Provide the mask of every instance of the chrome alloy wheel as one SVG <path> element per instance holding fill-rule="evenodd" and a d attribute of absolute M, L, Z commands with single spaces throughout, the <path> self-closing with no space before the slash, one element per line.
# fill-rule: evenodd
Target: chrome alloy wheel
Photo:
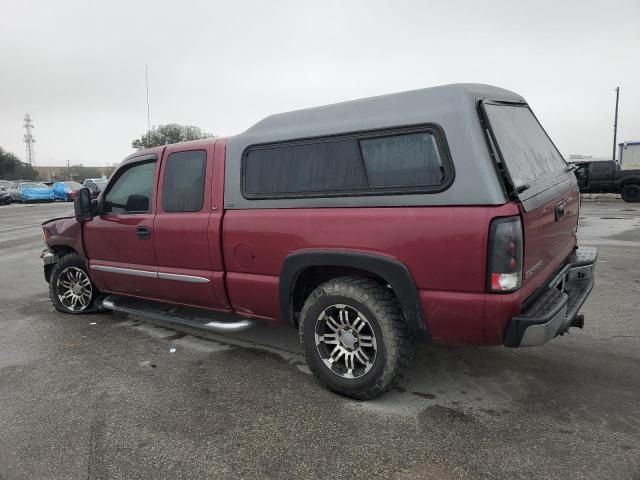
<path fill-rule="evenodd" d="M 352 379 L 361 377 L 370 371 L 375 362 L 377 351 L 377 345 L 374 331 L 372 326 L 363 314 L 351 306 L 340 304 L 335 304 L 323 310 L 316 321 L 315 330 L 315 344 L 320 357 L 326 366 L 335 374 L 346 379 Z"/>
<path fill-rule="evenodd" d="M 89 307 L 93 294 L 91 282 L 86 272 L 79 268 L 75 267 L 68 267 L 61 272 L 57 280 L 57 294 L 60 301 L 64 307 L 73 312 L 83 311 Z"/>

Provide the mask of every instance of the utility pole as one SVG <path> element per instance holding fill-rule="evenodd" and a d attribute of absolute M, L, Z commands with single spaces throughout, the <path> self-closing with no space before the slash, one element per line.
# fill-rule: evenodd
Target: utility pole
<path fill-rule="evenodd" d="M 616 160 L 616 152 L 617 144 L 616 146 L 617 138 L 617 129 L 618 117 L 619 95 L 620 87 L 616 87 L 615 92 L 616 90 L 616 97 L 615 112 L 614 125 L 613 148 L 613 153 L 612 158 L 615 163 Z"/>
<path fill-rule="evenodd" d="M 35 159 L 35 150 L 34 148 L 35 138 L 32 133 L 34 126 L 31 119 L 30 114 L 26 113 L 24 119 L 24 129 L 25 127 L 24 141 L 26 145 L 26 157 L 27 163 L 31 166 L 33 166 Z"/>
<path fill-rule="evenodd" d="M 149 82 L 148 69 L 148 65 L 145 65 L 146 88 L 146 92 L 147 112 L 147 123 L 148 129 L 147 131 L 149 134 L 150 130 L 150 113 L 149 92 Z"/>

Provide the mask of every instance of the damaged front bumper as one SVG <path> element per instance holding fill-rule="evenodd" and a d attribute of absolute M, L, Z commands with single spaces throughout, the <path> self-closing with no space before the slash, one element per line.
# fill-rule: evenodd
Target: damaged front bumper
<path fill-rule="evenodd" d="M 46 281 L 49 282 L 52 268 L 53 264 L 58 263 L 59 257 L 51 249 L 45 248 L 41 253 L 40 257 L 43 261 L 44 271 L 44 276 Z"/>
<path fill-rule="evenodd" d="M 42 259 L 45 266 L 48 265 L 59 262 L 58 261 L 58 256 L 51 250 L 47 248 L 45 248 L 41 253 L 40 258 Z"/>
<path fill-rule="evenodd" d="M 508 347 L 536 346 L 544 344 L 555 337 L 564 333 L 572 326 L 582 327 L 583 317 L 577 313 L 594 287 L 594 274 L 597 255 L 597 249 L 592 247 L 579 247 L 572 254 L 564 268 L 549 282 L 545 291 L 530 305 L 520 314 L 512 318 L 506 333 L 504 345 Z"/>

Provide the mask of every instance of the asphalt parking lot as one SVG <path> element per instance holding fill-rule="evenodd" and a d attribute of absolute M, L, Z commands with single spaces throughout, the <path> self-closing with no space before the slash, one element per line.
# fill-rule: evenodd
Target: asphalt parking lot
<path fill-rule="evenodd" d="M 0 479 L 105 479 L 255 478 L 516 479 L 640 479 L 640 206 L 619 201 L 584 201 L 581 214 L 580 242 L 600 248 L 596 287 L 583 309 L 587 325 L 542 347 L 529 349 L 459 348 L 420 345 L 414 363 L 400 388 L 375 401 L 359 402 L 337 396 L 319 388 L 302 362 L 296 332 L 288 327 L 261 326 L 242 334 L 198 336 L 154 326 L 140 320 L 109 314 L 97 314 L 74 317 L 56 313 L 50 303 L 39 257 L 43 244 L 38 223 L 72 210 L 71 204 L 13 205 L 0 208 Z"/>

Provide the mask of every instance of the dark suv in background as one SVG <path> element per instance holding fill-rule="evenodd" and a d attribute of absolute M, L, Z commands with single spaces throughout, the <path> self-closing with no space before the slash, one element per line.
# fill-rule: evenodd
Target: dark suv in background
<path fill-rule="evenodd" d="M 586 193 L 610 193 L 621 194 L 623 200 L 627 202 L 640 202 L 640 169 L 622 169 L 620 165 L 614 161 L 584 161 L 574 163 L 575 173 L 578 180 L 578 184 L 581 192 Z"/>

